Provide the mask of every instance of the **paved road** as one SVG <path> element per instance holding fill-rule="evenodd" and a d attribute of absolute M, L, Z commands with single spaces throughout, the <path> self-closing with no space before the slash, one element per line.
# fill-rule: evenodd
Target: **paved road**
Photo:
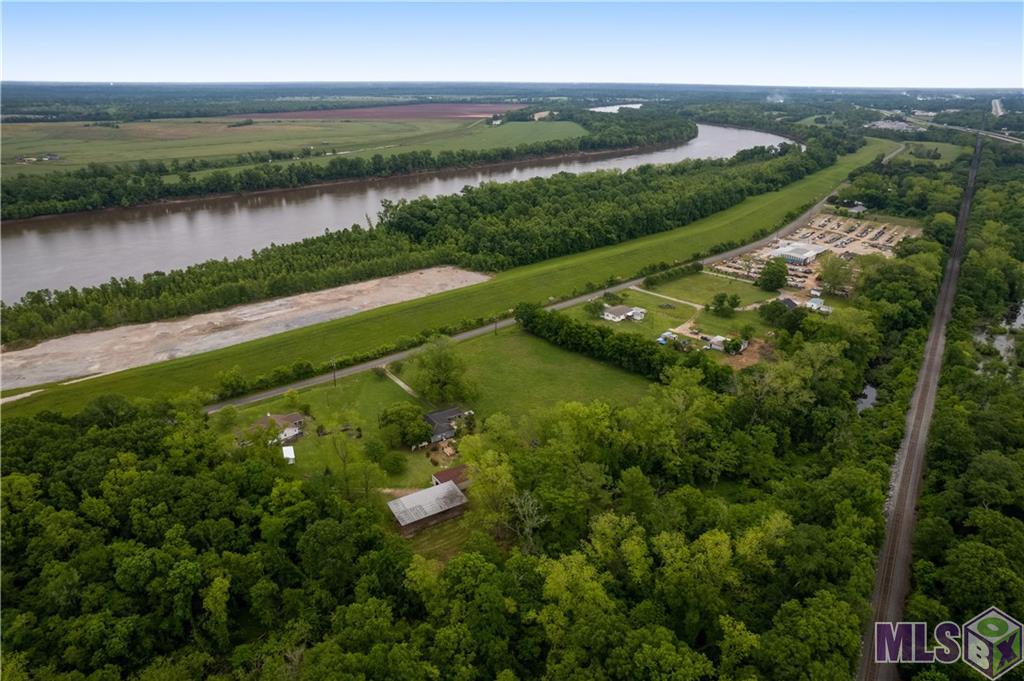
<path fill-rule="evenodd" d="M 205 408 L 209 414 L 227 406 L 243 406 L 281 395 L 290 390 L 299 390 L 313 386 L 320 385 L 408 358 L 421 349 L 413 348 L 370 361 L 340 369 L 335 372 L 313 377 L 282 386 L 209 405 Z M 768 236 L 729 251 L 701 260 L 706 265 L 757 249 L 791 233 L 801 226 L 825 205 L 827 196 L 785 226 Z M 637 278 L 577 297 L 548 305 L 546 309 L 559 310 L 580 304 L 606 292 L 616 292 L 642 283 L 642 278 Z M 498 322 L 456 334 L 451 337 L 455 341 L 469 340 L 510 326 L 515 323 L 513 319 L 506 319 Z M 886 155 L 883 160 L 887 161 L 904 149 L 905 145 L 901 143 L 898 148 Z"/>
<path fill-rule="evenodd" d="M 916 506 L 920 491 L 928 433 L 935 403 L 944 349 L 946 325 L 951 315 L 966 237 L 966 227 L 973 197 L 982 141 L 979 135 L 957 223 L 957 231 L 940 290 L 919 376 L 907 414 L 905 435 L 892 470 L 890 493 L 886 508 L 887 517 L 886 534 L 878 561 L 872 603 L 873 614 L 862 643 L 861 658 L 857 677 L 859 681 L 894 681 L 898 679 L 897 665 L 889 664 L 880 665 L 873 662 L 873 622 L 893 622 L 901 620 L 909 587 L 913 537 L 916 521 Z"/>
<path fill-rule="evenodd" d="M 925 125 L 955 130 L 962 132 L 971 133 L 1006 142 L 1017 144 L 1024 144 L 1024 139 L 1011 136 L 996 132 L 974 129 L 960 126 L 950 125 L 939 123 L 925 119 L 913 117 L 908 117 L 914 122 Z"/>
<path fill-rule="evenodd" d="M 1001 99 L 992 99 L 992 114 L 997 117 L 1001 117 L 1005 113 L 1003 105 Z"/>

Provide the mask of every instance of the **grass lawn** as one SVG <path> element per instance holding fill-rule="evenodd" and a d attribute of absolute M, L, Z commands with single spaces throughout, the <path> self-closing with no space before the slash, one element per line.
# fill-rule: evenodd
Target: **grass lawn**
<path fill-rule="evenodd" d="M 816 122 L 815 119 L 823 115 L 821 114 L 817 114 L 808 116 L 796 122 L 796 124 L 801 125 L 824 127 L 832 124 L 834 117 L 832 114 L 825 114 L 826 122 L 822 123 Z"/>
<path fill-rule="evenodd" d="M 947 143 L 933 142 L 907 142 L 907 147 L 894 158 L 904 160 L 909 160 L 915 163 L 947 163 L 952 161 L 961 155 L 971 153 L 971 148 L 964 146 Z M 937 149 L 941 155 L 941 159 L 932 159 L 917 157 L 910 152 L 915 149 L 926 150 Z"/>
<path fill-rule="evenodd" d="M 309 404 L 311 414 L 315 420 L 314 425 L 306 427 L 306 435 L 295 442 L 296 467 L 302 475 L 311 476 L 321 473 L 326 467 L 336 471 L 340 469 L 341 463 L 331 436 L 319 437 L 314 432 L 317 425 L 322 425 L 330 431 L 335 431 L 342 423 L 362 427 L 364 438 L 377 436 L 378 432 L 377 419 L 380 412 L 393 403 L 406 401 L 426 405 L 407 394 L 390 379 L 368 372 L 340 379 L 337 386 L 329 385 L 315 387 L 299 393 L 298 404 Z M 436 469 L 424 454 L 401 450 L 408 463 L 406 472 L 396 476 L 389 476 L 384 482 L 387 487 L 422 487 L 429 484 L 431 473 Z M 265 413 L 287 413 L 296 410 L 284 396 L 239 409 L 239 424 L 250 424 Z"/>
<path fill-rule="evenodd" d="M 562 401 L 588 402 L 599 399 L 611 404 L 624 405 L 635 401 L 643 395 L 651 384 L 643 377 L 563 349 L 528 334 L 514 326 L 493 335 L 483 336 L 458 344 L 457 349 L 468 365 L 467 377 L 477 386 L 479 393 L 472 406 L 481 418 L 500 412 L 516 418 L 549 408 Z"/>
<path fill-rule="evenodd" d="M 651 290 L 671 297 L 696 303 L 703 305 L 709 303 L 717 293 L 724 292 L 730 295 L 735 294 L 740 295 L 741 307 L 757 302 L 768 300 L 776 296 L 774 292 L 766 292 L 750 283 L 709 273 L 700 273 L 688 276 L 656 286 Z"/>
<path fill-rule="evenodd" d="M 207 389 L 215 388 L 217 372 L 236 366 L 253 378 L 301 358 L 318 363 L 339 355 L 372 350 L 391 338 L 416 335 L 424 329 L 435 328 L 463 318 L 479 318 L 506 311 L 520 302 L 566 297 L 590 282 L 601 282 L 612 276 L 630 277 L 644 266 L 654 262 L 691 259 L 692 255 L 724 240 L 747 241 L 762 227 L 777 225 L 788 212 L 822 198 L 846 178 L 849 172 L 896 146 L 895 142 L 868 138 L 870 143 L 855 153 L 840 157 L 836 164 L 777 191 L 746 199 L 740 204 L 680 228 L 610 246 L 502 272 L 480 284 L 374 310 L 210 352 L 119 372 L 69 385 L 58 386 L 4 406 L 6 416 L 29 414 L 48 409 L 69 413 L 77 410 L 95 396 L 108 393 L 150 397 L 171 396 L 196 387 Z"/>
<path fill-rule="evenodd" d="M 456 349 L 467 365 L 467 377 L 477 390 L 477 395 L 465 405 L 475 411 L 480 421 L 495 413 L 504 413 L 516 419 L 549 408 L 562 401 L 588 402 L 599 399 L 614 404 L 625 404 L 636 400 L 645 393 L 650 384 L 645 378 L 563 349 L 524 332 L 517 327 L 507 327 L 494 334 L 479 337 L 457 344 Z M 415 361 L 402 364 L 400 376 L 414 387 L 417 383 Z M 572 377 L 571 381 L 564 380 L 567 375 Z"/>
<path fill-rule="evenodd" d="M 517 419 L 551 407 L 561 401 L 590 401 L 601 399 L 613 404 L 627 404 L 640 398 L 651 385 L 646 379 L 580 355 L 566 351 L 514 328 L 503 329 L 496 335 L 483 336 L 456 345 L 456 350 L 467 364 L 467 374 L 479 394 L 464 405 L 475 410 L 480 420 L 499 411 Z M 377 417 L 384 408 L 396 402 L 409 401 L 430 409 L 431 405 L 407 394 L 390 379 L 366 372 L 340 379 L 337 386 L 329 385 L 317 386 L 298 393 L 297 404 L 308 404 L 315 422 L 334 432 L 342 423 L 362 427 L 365 439 L 378 435 Z M 314 425 L 306 429 L 307 434 L 294 444 L 297 470 L 306 475 L 317 475 L 326 467 L 339 471 L 341 464 L 332 436 L 317 437 Z M 384 486 L 399 488 L 427 486 L 436 468 L 425 453 L 400 450 L 407 460 L 407 471 L 384 480 Z M 285 396 L 239 409 L 238 424 L 249 424 L 266 413 L 287 413 L 297 409 Z M 401 372 L 404 380 L 415 381 L 415 368 L 413 362 L 405 362 Z M 572 381 L 565 381 L 565 375 L 572 375 Z"/>
<path fill-rule="evenodd" d="M 747 325 L 754 326 L 754 338 L 765 339 L 771 328 L 763 322 L 756 310 L 736 312 L 734 316 L 728 318 L 720 317 L 706 311 L 700 312 L 694 323 L 694 330 L 704 335 L 711 336 L 720 335 L 739 339 L 742 328 Z"/>
<path fill-rule="evenodd" d="M 90 163 L 127 163 L 144 159 L 152 161 L 232 159 L 242 153 L 273 150 L 290 150 L 296 153 L 305 147 L 357 156 L 387 155 L 417 150 L 489 149 L 587 135 L 586 130 L 572 122 L 518 122 L 489 126 L 486 119 L 338 120 L 259 120 L 250 125 L 229 127 L 239 119 L 209 118 L 205 119 L 173 119 L 123 123 L 118 128 L 88 125 L 82 122 L 8 124 L 2 130 L 3 153 L 0 159 L 4 173 L 40 173 L 81 168 Z M 38 156 L 44 153 L 57 153 L 60 160 L 23 164 L 16 164 L 17 156 Z M 317 156 L 307 160 L 325 163 L 332 157 Z"/>
<path fill-rule="evenodd" d="M 568 309 L 563 312 L 576 319 L 607 327 L 618 332 L 638 333 L 654 340 L 663 332 L 677 327 L 694 316 L 699 310 L 691 306 L 675 303 L 653 295 L 637 291 L 628 290 L 622 292 L 625 304 L 642 307 L 647 311 L 643 321 L 628 320 L 617 323 L 589 316 L 582 304 Z M 669 305 L 674 307 L 664 309 L 661 305 Z"/>
<path fill-rule="evenodd" d="M 446 521 L 420 531 L 416 535 L 409 539 L 410 547 L 414 553 L 424 556 L 425 558 L 438 560 L 443 562 L 455 556 L 459 551 L 471 533 L 471 529 L 463 518 Z"/>

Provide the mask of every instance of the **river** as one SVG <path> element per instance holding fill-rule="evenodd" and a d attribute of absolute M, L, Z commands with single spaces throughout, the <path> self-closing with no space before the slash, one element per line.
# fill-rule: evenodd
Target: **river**
<path fill-rule="evenodd" d="M 326 229 L 346 229 L 354 223 L 366 224 L 367 216 L 375 220 L 382 201 L 451 194 L 484 181 L 508 182 L 569 172 L 575 173 L 614 168 L 623 170 L 650 163 L 668 163 L 697 158 L 728 158 L 740 150 L 756 146 L 780 144 L 785 138 L 762 132 L 699 124 L 698 137 L 685 144 L 667 149 L 590 158 L 533 160 L 480 169 L 458 170 L 413 176 L 343 183 L 323 186 L 59 216 L 4 222 L 0 234 L 2 269 L 0 296 L 10 304 L 30 290 L 91 286 L 116 277 L 136 276 L 153 271 L 180 268 L 205 260 L 237 257 L 268 245 L 292 242 L 321 234 Z"/>

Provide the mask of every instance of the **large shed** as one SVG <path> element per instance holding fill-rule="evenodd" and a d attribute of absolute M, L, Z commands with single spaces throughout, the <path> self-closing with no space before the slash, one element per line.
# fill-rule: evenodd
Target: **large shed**
<path fill-rule="evenodd" d="M 388 505 L 398 524 L 401 534 L 407 537 L 413 535 L 421 529 L 460 515 L 464 512 L 468 499 L 454 482 L 450 480 L 390 501 Z"/>
<path fill-rule="evenodd" d="M 828 249 L 827 248 L 803 242 L 782 242 L 782 245 L 770 252 L 771 257 L 782 257 L 787 263 L 801 265 L 807 265 L 814 261 L 817 256 Z"/>

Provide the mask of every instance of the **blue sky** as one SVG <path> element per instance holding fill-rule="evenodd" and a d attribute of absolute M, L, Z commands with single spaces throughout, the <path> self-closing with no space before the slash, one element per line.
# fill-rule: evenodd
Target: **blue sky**
<path fill-rule="evenodd" d="M 628 4 L 606 3 L 443 4 L 147 3 L 3 3 L 2 77 L 8 80 L 159 82 L 164 81 L 498 81 L 698 83 L 902 87 L 1024 87 L 1024 3 L 808 3 Z"/>

